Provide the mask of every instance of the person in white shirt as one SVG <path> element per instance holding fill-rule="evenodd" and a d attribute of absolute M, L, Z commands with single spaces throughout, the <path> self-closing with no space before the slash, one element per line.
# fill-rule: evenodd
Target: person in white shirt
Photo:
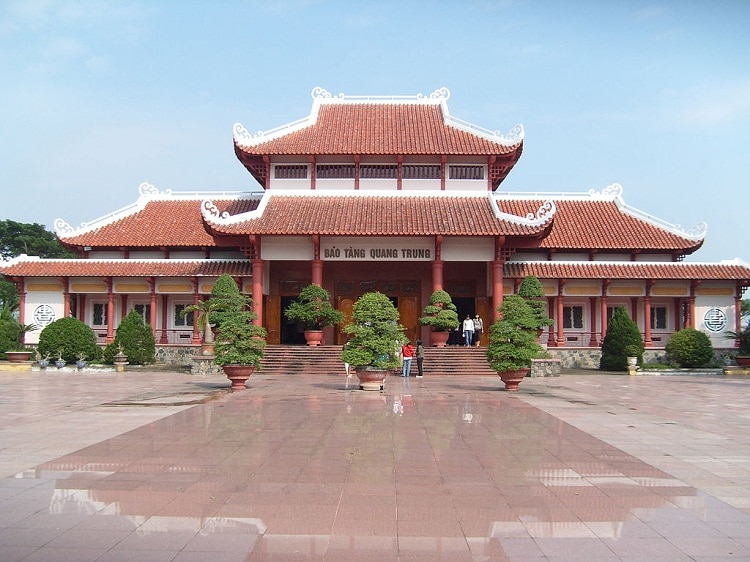
<path fill-rule="evenodd" d="M 463 322 L 462 328 L 464 335 L 465 343 L 463 344 L 467 347 L 471 347 L 474 331 L 474 322 L 469 314 L 468 314 Z"/>

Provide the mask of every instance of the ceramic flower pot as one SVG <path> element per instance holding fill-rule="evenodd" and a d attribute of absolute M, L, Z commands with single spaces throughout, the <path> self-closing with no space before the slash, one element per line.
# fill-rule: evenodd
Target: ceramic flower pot
<path fill-rule="evenodd" d="M 388 370 L 365 366 L 360 366 L 355 368 L 356 374 L 360 382 L 360 390 L 383 390 L 386 376 L 387 378 Z"/>
<path fill-rule="evenodd" d="M 231 389 L 233 392 L 246 389 L 246 380 L 251 376 L 255 369 L 255 366 L 245 365 L 224 365 L 223 368 L 224 372 L 231 382 Z"/>
<path fill-rule="evenodd" d="M 500 372 L 498 373 L 505 386 L 505 391 L 518 391 L 520 382 L 527 376 L 530 370 L 529 368 L 519 369 L 519 370 Z"/>

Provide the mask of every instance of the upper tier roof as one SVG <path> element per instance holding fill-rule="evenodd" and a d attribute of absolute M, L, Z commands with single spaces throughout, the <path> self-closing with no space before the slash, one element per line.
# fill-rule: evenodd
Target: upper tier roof
<path fill-rule="evenodd" d="M 446 103 L 450 95 L 445 87 L 428 96 L 396 97 L 333 96 L 319 87 L 313 90 L 313 105 L 310 116 L 275 129 L 252 136 L 241 124 L 236 124 L 234 130 L 235 151 L 239 159 L 264 187 L 266 165 L 263 158 L 281 155 L 311 156 L 330 155 L 438 156 L 465 155 L 487 158 L 494 156 L 503 166 L 494 183 L 496 188 L 521 155 L 523 141 L 523 129 L 519 124 L 507 136 L 479 127 L 451 116 Z"/>

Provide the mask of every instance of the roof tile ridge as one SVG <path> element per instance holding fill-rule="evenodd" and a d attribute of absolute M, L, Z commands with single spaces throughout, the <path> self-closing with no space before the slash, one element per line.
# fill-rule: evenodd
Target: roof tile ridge
<path fill-rule="evenodd" d="M 556 213 L 557 208 L 554 202 L 550 199 L 545 200 L 535 213 L 529 213 L 523 217 L 504 212 L 500 209 L 496 197 L 489 193 L 488 198 L 492 210 L 495 217 L 501 220 L 515 224 L 532 227 L 539 227 L 547 224 L 552 221 Z"/>
<path fill-rule="evenodd" d="M 261 197 L 258 205 L 255 209 L 234 215 L 230 215 L 227 211 L 220 212 L 212 199 L 206 198 L 201 201 L 201 213 L 205 221 L 210 224 L 225 225 L 229 225 L 254 219 L 261 218 L 268 204 L 272 195 L 271 191 L 264 191 Z"/>
<path fill-rule="evenodd" d="M 224 198 L 237 199 L 253 199 L 261 192 L 231 191 L 193 191 L 175 192 L 170 189 L 160 190 L 148 182 L 143 182 L 138 187 L 139 197 L 135 202 L 88 222 L 82 222 L 78 227 L 74 227 L 61 218 L 55 219 L 54 224 L 55 233 L 61 239 L 65 239 L 91 232 L 117 221 L 125 217 L 130 216 L 145 209 L 148 203 L 155 201 L 171 201 L 204 200 L 207 195 L 213 195 L 220 199 Z"/>
<path fill-rule="evenodd" d="M 619 183 L 612 183 L 601 191 L 591 189 L 587 192 L 502 192 L 497 194 L 498 199 L 515 201 L 522 200 L 537 200 L 547 198 L 557 201 L 575 201 L 612 202 L 616 205 L 619 211 L 683 238 L 693 241 L 699 241 L 704 240 L 707 232 L 707 223 L 701 221 L 687 230 L 680 225 L 672 223 L 649 214 L 626 203 L 622 197 L 623 189 Z"/>

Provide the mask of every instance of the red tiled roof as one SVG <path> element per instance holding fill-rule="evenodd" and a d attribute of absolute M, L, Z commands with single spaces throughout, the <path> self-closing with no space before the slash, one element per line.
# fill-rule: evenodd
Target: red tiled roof
<path fill-rule="evenodd" d="M 488 197 L 435 196 L 321 195 L 300 196 L 267 193 L 268 202 L 261 217 L 234 223 L 210 223 L 210 228 L 218 234 L 305 235 L 314 234 L 348 236 L 429 236 L 441 234 L 451 236 L 494 236 L 498 235 L 519 236 L 533 236 L 541 233 L 550 225 L 530 226 L 499 219 L 493 214 Z M 537 211 L 539 206 L 530 202 L 526 205 L 517 206 L 523 216 Z"/>
<path fill-rule="evenodd" d="M 0 273 L 9 277 L 184 277 L 202 276 L 212 277 L 227 273 L 234 276 L 252 276 L 252 264 L 251 260 L 158 260 L 40 259 L 32 257 L 22 257 L 0 264 Z M 741 263 L 639 262 L 533 262 L 505 263 L 504 277 L 520 279 L 530 275 L 543 279 L 591 279 L 734 280 L 750 286 L 750 266 Z"/>
<path fill-rule="evenodd" d="M 113 217 L 111 221 L 102 221 L 101 226 L 92 226 L 79 233 L 63 234 L 58 235 L 62 243 L 68 246 L 149 248 L 158 247 L 216 247 L 216 241 L 205 229 L 200 208 L 202 198 L 172 198 L 148 200 L 141 206 L 136 207 L 131 213 L 126 211 L 121 215 Z M 218 199 L 213 201 L 220 211 L 232 214 L 247 212 L 256 208 L 259 199 L 234 198 L 232 199 Z"/>
<path fill-rule="evenodd" d="M 252 276 L 252 263 L 248 260 L 187 260 L 177 259 L 139 260 L 117 259 L 110 260 L 98 259 L 41 259 L 33 257 L 21 257 L 9 262 L 0 263 L 0 274 L 13 277 L 167 277 L 218 276 L 225 273 L 235 276 Z"/>
<path fill-rule="evenodd" d="M 577 250 L 586 251 L 590 249 L 623 250 L 666 250 L 689 254 L 701 247 L 703 240 L 686 238 L 622 210 L 615 201 L 553 199 L 557 208 L 551 233 L 540 242 L 539 247 L 546 249 Z M 513 199 L 500 199 L 497 204 L 505 212 L 512 214 L 523 214 L 529 207 L 533 208 L 542 204 L 543 200 Z"/>
<path fill-rule="evenodd" d="M 445 124 L 440 104 L 374 104 L 370 103 L 340 104 L 322 104 L 315 122 L 306 127 L 262 142 L 259 138 L 251 146 L 237 145 L 239 150 L 247 154 L 258 155 L 477 155 L 481 156 L 510 154 L 521 150 L 523 140 L 510 144 L 495 142 L 486 137 Z"/>
<path fill-rule="evenodd" d="M 578 262 L 548 261 L 546 262 L 532 262 L 506 263 L 503 274 L 507 277 L 520 279 L 532 274 L 540 279 L 631 279 L 698 280 L 736 280 L 750 286 L 750 266 L 739 263 L 701 263 L 679 262 L 660 263 L 656 262 Z"/>

